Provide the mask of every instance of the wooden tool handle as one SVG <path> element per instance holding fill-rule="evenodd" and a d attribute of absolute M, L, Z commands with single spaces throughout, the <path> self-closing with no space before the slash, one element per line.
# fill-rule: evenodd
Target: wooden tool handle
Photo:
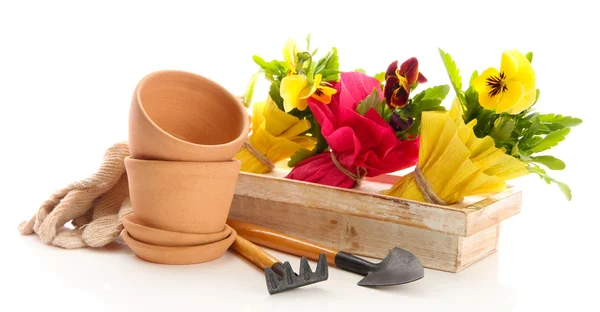
<path fill-rule="evenodd" d="M 270 267 L 274 264 L 279 262 L 279 260 L 251 242 L 244 238 L 238 233 L 232 247 L 236 252 L 240 253 L 243 257 L 247 259 L 262 269 L 266 267 Z"/>
<path fill-rule="evenodd" d="M 335 266 L 335 257 L 338 251 L 322 246 L 269 229 L 256 225 L 233 219 L 228 219 L 227 224 L 235 230 L 238 234 L 243 236 L 247 239 L 257 244 L 287 253 L 299 256 L 303 256 L 309 259 L 318 260 L 319 253 L 325 253 L 328 263 Z"/>

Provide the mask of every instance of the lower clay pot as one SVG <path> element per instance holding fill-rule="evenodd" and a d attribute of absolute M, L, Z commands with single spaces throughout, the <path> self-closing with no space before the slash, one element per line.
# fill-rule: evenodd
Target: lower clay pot
<path fill-rule="evenodd" d="M 223 255 L 232 244 L 237 236 L 236 230 L 232 230 L 228 237 L 222 240 L 213 243 L 195 246 L 179 247 L 169 247 L 153 245 L 140 242 L 131 237 L 127 230 L 123 230 L 122 235 L 123 239 L 139 258 L 151 262 L 162 264 L 168 264 L 179 265 L 192 264 L 206 262 L 216 259 Z"/>
<path fill-rule="evenodd" d="M 150 227 L 170 231 L 188 233 L 199 233 L 203 234 L 220 232 L 224 230 L 237 182 L 241 165 L 238 160 L 219 162 L 184 162 L 170 161 L 140 160 L 127 157 L 125 161 L 129 185 L 131 203 L 134 215 L 143 224 Z"/>
<path fill-rule="evenodd" d="M 224 239 L 230 235 L 232 229 L 226 224 L 222 231 L 214 233 L 201 234 L 177 232 L 158 229 L 147 226 L 135 218 L 134 214 L 129 214 L 123 217 L 123 224 L 129 235 L 133 239 L 142 243 L 153 245 L 169 247 L 177 247 L 194 246 L 213 243 Z"/>

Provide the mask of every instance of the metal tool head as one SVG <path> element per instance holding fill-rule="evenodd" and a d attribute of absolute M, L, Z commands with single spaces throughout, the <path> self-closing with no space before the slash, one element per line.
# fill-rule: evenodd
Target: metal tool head
<path fill-rule="evenodd" d="M 293 270 L 289 262 L 286 261 L 282 266 L 282 268 L 275 268 L 275 270 L 270 267 L 265 267 L 265 274 L 267 287 L 270 294 L 274 294 L 311 284 L 327 280 L 328 278 L 328 266 L 325 254 L 321 253 L 318 260 L 315 272 L 312 272 L 309 264 L 307 258 L 301 257 L 299 274 L 296 274 Z"/>
<path fill-rule="evenodd" d="M 404 284 L 418 280 L 424 277 L 424 269 L 419 259 L 413 254 L 405 250 L 398 248 L 393 248 L 387 256 L 378 264 L 373 264 L 373 270 L 369 272 L 365 278 L 358 282 L 358 285 L 363 286 L 387 286 Z"/>

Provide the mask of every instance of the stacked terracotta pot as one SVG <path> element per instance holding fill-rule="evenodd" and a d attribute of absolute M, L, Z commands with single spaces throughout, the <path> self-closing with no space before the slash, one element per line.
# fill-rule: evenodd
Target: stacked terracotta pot
<path fill-rule="evenodd" d="M 130 157 L 125 159 L 133 213 L 124 218 L 123 238 L 137 256 L 148 261 L 167 264 L 189 264 L 209 261 L 220 257 L 235 240 L 236 234 L 226 223 L 241 165 L 234 157 L 243 144 L 250 128 L 246 108 L 231 94 L 217 83 L 197 75 L 180 71 L 159 71 L 144 77 L 139 83 L 134 93 L 130 111 L 129 130 Z"/>

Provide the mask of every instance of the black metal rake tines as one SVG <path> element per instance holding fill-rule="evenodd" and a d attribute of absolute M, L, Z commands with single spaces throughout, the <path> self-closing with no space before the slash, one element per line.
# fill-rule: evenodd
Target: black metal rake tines
<path fill-rule="evenodd" d="M 273 294 L 315 283 L 327 280 L 328 278 L 328 266 L 325 254 L 321 253 L 318 260 L 315 272 L 312 272 L 308 261 L 305 257 L 301 257 L 299 274 L 296 274 L 293 270 L 289 262 L 285 262 L 281 271 L 277 273 L 270 267 L 265 267 L 265 274 L 267 286 L 269 293 Z"/>

